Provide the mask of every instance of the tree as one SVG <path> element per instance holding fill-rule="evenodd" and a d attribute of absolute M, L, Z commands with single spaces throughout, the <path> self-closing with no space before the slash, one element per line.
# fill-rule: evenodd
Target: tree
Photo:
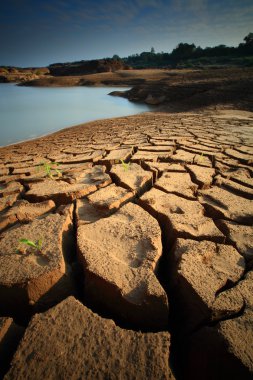
<path fill-rule="evenodd" d="M 151 54 L 155 54 L 155 50 L 154 47 L 151 47 L 151 51 L 150 52 Z"/>
<path fill-rule="evenodd" d="M 195 44 L 181 43 L 180 44 L 179 43 L 175 49 L 174 48 L 171 54 L 171 57 L 176 60 L 185 59 L 192 57 L 193 53 L 195 52 L 196 48 Z"/>
<path fill-rule="evenodd" d="M 113 59 L 119 61 L 122 59 L 116 54 L 114 54 L 112 58 Z"/>
<path fill-rule="evenodd" d="M 253 44 L 253 33 L 249 33 L 246 37 L 245 35 L 245 39 L 244 37 L 245 44 L 249 45 L 250 43 L 250 45 Z"/>

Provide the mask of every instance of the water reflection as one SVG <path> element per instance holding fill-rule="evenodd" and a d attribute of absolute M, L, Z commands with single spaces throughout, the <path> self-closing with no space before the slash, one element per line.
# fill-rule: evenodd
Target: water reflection
<path fill-rule="evenodd" d="M 20 87 L 13 84 L 0 84 L 0 146 L 4 146 L 13 143 L 37 137 L 53 132 L 66 127 L 98 119 L 108 118 L 135 114 L 150 110 L 147 105 L 133 103 L 123 98 L 110 96 L 106 95 L 112 91 L 123 91 L 127 88 L 102 87 L 104 88 L 82 87 L 50 88 Z"/>

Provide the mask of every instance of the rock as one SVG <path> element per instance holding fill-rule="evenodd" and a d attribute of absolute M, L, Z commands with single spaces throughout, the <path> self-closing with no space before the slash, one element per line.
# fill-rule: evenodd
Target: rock
<path fill-rule="evenodd" d="M 163 95 L 161 96 L 156 97 L 151 94 L 148 94 L 148 95 L 145 100 L 145 103 L 148 104 L 153 105 L 157 105 L 163 103 L 166 98 L 167 97 Z"/>
<path fill-rule="evenodd" d="M 68 277 L 64 259 L 64 246 L 71 223 L 70 217 L 54 214 L 41 219 L 36 219 L 31 223 L 9 230 L 3 234 L 0 243 L 0 311 L 1 315 L 8 315 L 11 313 L 18 315 L 26 315 L 33 305 L 37 309 L 43 305 L 50 305 L 70 293 L 70 281 Z M 42 241 L 42 249 L 37 249 L 20 242 L 20 239 L 28 239 L 36 243 L 40 238 Z"/>
<path fill-rule="evenodd" d="M 79 259 L 83 266 L 85 274 L 85 294 L 87 299 L 98 307 L 102 307 L 111 314 L 115 314 L 120 319 L 140 328 L 165 329 L 168 321 L 168 304 L 166 294 L 155 275 L 160 257 L 162 253 L 161 233 L 157 221 L 137 205 L 129 203 L 108 218 L 102 219 L 90 224 L 83 225 L 79 222 L 77 243 L 79 252 Z"/>
<path fill-rule="evenodd" d="M 213 311 L 217 312 L 219 308 L 221 313 L 222 305 L 215 306 L 217 294 L 221 292 L 224 287 L 235 285 L 238 280 L 242 277 L 245 267 L 244 259 L 239 254 L 234 247 L 206 241 L 201 242 L 185 239 L 178 239 L 174 247 L 173 252 L 174 265 L 172 282 L 173 284 L 173 292 L 177 298 L 178 306 L 181 312 L 182 323 L 187 330 L 191 330 L 195 328 L 203 322 L 207 323 L 211 319 Z M 222 314 L 228 316 L 231 306 L 223 297 L 224 302 Z M 238 305 L 234 310 L 238 311 Z M 234 313 L 233 307 L 231 312 Z M 242 304 L 239 309 L 244 305 Z"/>
<path fill-rule="evenodd" d="M 155 188 L 165 191 L 165 192 L 175 194 L 184 197 L 188 199 L 195 199 L 195 195 L 194 194 L 197 189 L 197 185 L 192 182 L 191 179 L 190 175 L 187 173 L 169 172 L 167 172 L 162 174 L 162 176 L 158 179 L 154 185 Z"/>
<path fill-rule="evenodd" d="M 0 216 L 0 231 L 8 227 L 17 222 L 25 223 L 29 222 L 38 217 L 50 211 L 54 210 L 56 204 L 51 200 L 39 203 L 30 203 L 24 200 L 17 201 L 13 207 Z"/>
<path fill-rule="evenodd" d="M 240 197 L 236 195 L 231 192 L 221 188 L 214 187 L 210 189 L 204 190 L 199 192 L 200 196 L 198 198 L 201 204 L 203 204 L 209 216 L 215 219 L 229 219 L 236 222 L 248 225 L 251 225 L 253 222 L 253 201 Z"/>
<path fill-rule="evenodd" d="M 122 165 L 113 165 L 110 172 L 114 181 L 116 182 L 116 184 L 130 190 L 135 194 L 139 195 L 143 193 L 147 190 L 152 186 L 152 173 L 144 170 L 139 165 L 134 163 L 130 163 L 129 166 L 125 167 Z"/>
<path fill-rule="evenodd" d="M 253 227 L 251 226 L 240 225 L 234 222 L 227 221 L 223 220 L 216 221 L 218 228 L 226 235 L 228 242 L 233 244 L 241 255 L 243 255 L 246 261 L 253 261 L 253 243 L 252 239 L 253 233 Z"/>
<path fill-rule="evenodd" d="M 170 339 L 170 335 L 166 332 L 158 333 L 142 333 L 129 330 L 124 330 L 116 326 L 113 321 L 102 318 L 88 309 L 72 297 L 70 297 L 45 313 L 35 315 L 30 323 L 14 357 L 11 364 L 11 368 L 5 377 L 5 380 L 26 379 L 60 379 L 66 378 L 75 380 L 80 379 L 161 379 L 166 380 L 174 378 L 168 363 Z"/>
<path fill-rule="evenodd" d="M 139 200 L 139 202 L 142 206 L 145 209 L 158 220 L 163 227 L 164 232 L 164 236 L 168 244 L 171 245 L 177 237 L 201 240 L 205 240 L 203 239 L 219 242 L 224 242 L 224 236 L 214 224 L 213 220 L 204 216 L 204 209 L 199 202 L 185 199 L 173 194 L 167 194 L 157 189 L 152 188 L 149 192 L 145 193 Z"/>
<path fill-rule="evenodd" d="M 57 205 L 69 203 L 75 199 L 81 198 L 90 193 L 95 191 L 99 188 L 107 185 L 111 183 L 111 179 L 109 175 L 104 172 L 105 168 L 100 166 L 96 166 L 79 173 L 75 184 L 70 184 L 62 180 L 46 179 L 39 183 L 29 184 L 29 191 L 26 192 L 25 197 L 28 200 L 32 202 L 43 201 L 48 199 L 52 199 Z"/>

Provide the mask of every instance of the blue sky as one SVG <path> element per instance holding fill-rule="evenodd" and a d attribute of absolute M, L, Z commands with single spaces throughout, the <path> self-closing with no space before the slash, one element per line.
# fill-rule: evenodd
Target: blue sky
<path fill-rule="evenodd" d="M 148 50 L 154 47 L 156 52 L 164 51 L 169 52 L 180 42 L 194 43 L 203 47 L 224 44 L 231 46 L 237 46 L 249 32 L 253 32 L 253 0 L 107 0 L 2 0 L 0 8 L 0 65 L 33 66 L 45 66 L 52 63 L 107 57 L 117 54 L 122 57 Z"/>

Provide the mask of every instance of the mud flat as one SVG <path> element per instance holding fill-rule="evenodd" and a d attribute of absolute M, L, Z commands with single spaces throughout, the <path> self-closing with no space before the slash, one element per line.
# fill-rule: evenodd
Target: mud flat
<path fill-rule="evenodd" d="M 94 122 L 70 128 L 42 138 L 6 147 L 0 149 L 0 352 L 6 354 L 0 357 L 0 377 L 6 379 L 57 379 L 62 378 L 85 379 L 252 379 L 253 371 L 253 114 L 229 110 L 216 112 L 210 111 L 195 113 L 173 113 L 157 112 Z"/>

